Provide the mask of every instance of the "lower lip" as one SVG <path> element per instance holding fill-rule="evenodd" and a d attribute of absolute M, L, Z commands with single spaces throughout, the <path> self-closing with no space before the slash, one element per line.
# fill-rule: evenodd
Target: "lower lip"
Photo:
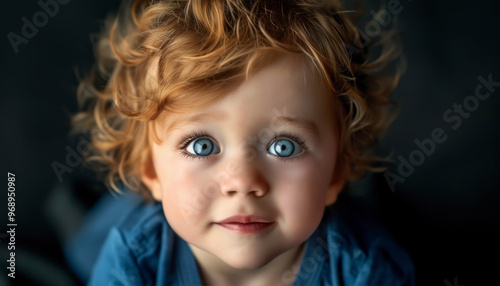
<path fill-rule="evenodd" d="M 218 223 L 216 224 L 227 229 L 234 232 L 239 233 L 248 234 L 260 232 L 269 228 L 273 226 L 275 222 L 270 222 L 272 223 Z"/>

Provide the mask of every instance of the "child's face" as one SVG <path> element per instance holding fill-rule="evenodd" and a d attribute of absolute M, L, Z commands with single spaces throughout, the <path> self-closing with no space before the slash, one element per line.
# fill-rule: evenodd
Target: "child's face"
<path fill-rule="evenodd" d="M 153 143 L 153 169 L 143 175 L 143 180 L 152 191 L 155 198 L 162 202 L 166 218 L 175 232 L 201 253 L 213 261 L 220 259 L 232 267 L 242 269 L 254 269 L 262 266 L 283 254 L 297 249 L 312 234 L 319 224 L 323 214 L 325 205 L 333 203 L 343 184 L 334 180 L 336 154 L 338 142 L 332 96 L 327 93 L 326 88 L 305 76 L 306 71 L 304 59 L 300 57 L 285 56 L 262 69 L 224 98 L 194 113 L 170 115 L 159 119 L 156 129 L 162 140 L 161 144 Z M 221 222 L 234 216 L 257 216 L 248 224 Z"/>

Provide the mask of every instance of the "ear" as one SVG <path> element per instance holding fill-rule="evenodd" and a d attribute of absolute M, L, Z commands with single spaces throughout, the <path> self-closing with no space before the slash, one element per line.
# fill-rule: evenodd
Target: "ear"
<path fill-rule="evenodd" d="M 150 154 L 144 165 L 141 169 L 141 178 L 142 182 L 146 185 L 151 192 L 152 195 L 155 200 L 160 201 L 161 201 L 161 187 L 154 166 L 151 156 Z"/>
<path fill-rule="evenodd" d="M 329 187 L 326 199 L 325 205 L 327 206 L 331 205 L 336 202 L 338 196 L 344 187 L 347 182 L 346 177 L 349 172 L 349 163 L 344 160 L 344 162 L 336 164 L 332 180 Z"/>
<path fill-rule="evenodd" d="M 336 180 L 331 184 L 327 194 L 326 201 L 325 205 L 327 206 L 331 205 L 337 201 L 338 196 L 344 187 L 346 183 L 346 180 L 344 179 L 340 179 L 340 178 Z"/>

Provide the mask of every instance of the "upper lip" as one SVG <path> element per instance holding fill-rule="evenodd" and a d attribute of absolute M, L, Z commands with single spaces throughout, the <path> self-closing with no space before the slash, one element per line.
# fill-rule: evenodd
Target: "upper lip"
<path fill-rule="evenodd" d="M 221 221 L 215 222 L 220 224 L 235 223 L 270 223 L 273 221 L 268 219 L 261 217 L 253 215 L 249 215 L 245 216 L 241 215 L 235 215 L 237 216 L 232 216 L 225 219 Z"/>

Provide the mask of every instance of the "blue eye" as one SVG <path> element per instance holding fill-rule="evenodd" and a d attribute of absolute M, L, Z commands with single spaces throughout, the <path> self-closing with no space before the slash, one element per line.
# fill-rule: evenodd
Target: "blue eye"
<path fill-rule="evenodd" d="M 186 148 L 186 151 L 194 155 L 203 156 L 208 156 L 212 154 L 215 154 L 220 153 L 220 148 L 211 140 L 207 138 L 200 138 L 190 142 Z"/>
<path fill-rule="evenodd" d="M 270 154 L 282 157 L 289 157 L 294 156 L 300 154 L 303 150 L 298 144 L 293 141 L 286 139 L 279 139 L 272 143 L 268 150 Z"/>

